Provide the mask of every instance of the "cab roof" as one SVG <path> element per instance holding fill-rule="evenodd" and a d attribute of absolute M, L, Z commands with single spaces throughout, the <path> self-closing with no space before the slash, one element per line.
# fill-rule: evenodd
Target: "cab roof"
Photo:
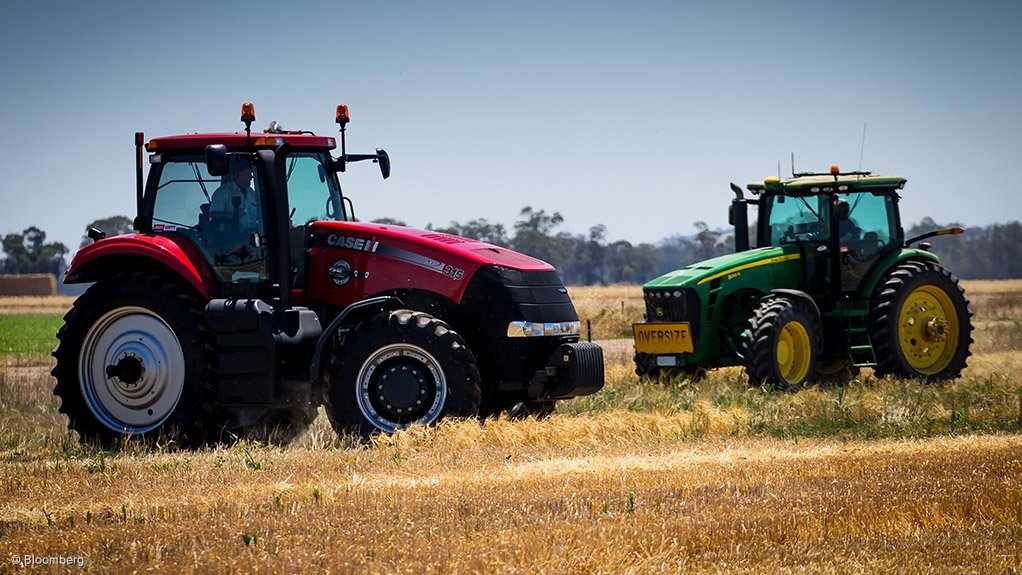
<path fill-rule="evenodd" d="M 755 182 L 748 184 L 747 188 L 755 194 L 773 194 L 794 195 L 798 196 L 837 192 L 868 191 L 884 189 L 902 189 L 907 181 L 906 177 L 890 175 L 874 175 L 868 172 L 854 172 L 850 173 L 814 174 L 800 174 L 792 178 L 781 180 L 775 177 L 770 177 L 761 182 Z"/>
<path fill-rule="evenodd" d="M 151 152 L 166 150 L 201 149 L 208 145 L 222 144 L 230 148 L 245 148 L 249 138 L 242 131 L 233 133 L 213 133 L 170 136 L 151 139 L 146 145 L 146 151 Z M 288 143 L 295 147 L 308 148 L 319 148 L 330 150 L 336 148 L 336 138 L 308 133 L 291 132 L 277 133 L 252 132 L 251 137 L 251 146 L 258 148 L 274 148 L 284 143 Z"/>

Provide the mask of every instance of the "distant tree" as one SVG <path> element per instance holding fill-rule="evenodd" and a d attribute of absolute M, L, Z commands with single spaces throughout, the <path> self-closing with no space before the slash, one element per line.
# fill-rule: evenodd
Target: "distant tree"
<path fill-rule="evenodd" d="M 89 228 L 94 227 L 106 232 L 108 238 L 109 237 L 131 233 L 133 230 L 133 222 L 131 218 L 121 215 L 115 215 L 105 218 L 97 219 L 85 227 L 85 232 L 80 243 L 79 248 L 85 247 L 94 241 L 87 235 Z"/>
<path fill-rule="evenodd" d="M 566 247 L 564 240 L 571 234 L 561 234 L 553 235 L 555 230 L 565 219 L 558 211 L 548 215 L 544 210 L 534 210 L 529 206 L 525 206 L 520 213 L 520 219 L 514 223 L 515 235 L 511 241 L 511 247 L 518 251 L 546 261 L 559 268 L 563 268 Z"/>
<path fill-rule="evenodd" d="M 408 224 L 404 221 L 393 218 L 387 217 L 372 219 L 370 223 L 375 223 L 385 225 L 392 225 L 396 226 L 407 227 Z"/>
<path fill-rule="evenodd" d="M 941 264 L 960 277 L 968 279 L 1001 279 L 1022 277 L 1022 225 L 1017 220 L 1002 224 L 995 224 L 984 227 L 966 227 L 965 234 L 938 236 L 924 240 L 932 244 L 930 250 L 941 258 Z M 965 227 L 958 223 L 939 224 L 927 216 L 906 231 L 906 239 L 935 230 L 956 227 Z"/>
<path fill-rule="evenodd" d="M 4 236 L 3 241 L 4 258 L 2 264 L 2 274 L 50 273 L 59 276 L 64 270 L 66 266 L 65 258 L 69 250 L 63 243 L 57 242 L 46 243 L 46 233 L 35 226 L 30 226 L 21 233 L 11 233 Z"/>
<path fill-rule="evenodd" d="M 505 247 L 509 244 L 509 239 L 506 234 L 503 224 L 497 223 L 491 223 L 485 218 L 471 220 L 464 224 L 455 221 L 451 221 L 449 226 L 434 228 L 427 226 L 427 229 L 459 236 Z"/>

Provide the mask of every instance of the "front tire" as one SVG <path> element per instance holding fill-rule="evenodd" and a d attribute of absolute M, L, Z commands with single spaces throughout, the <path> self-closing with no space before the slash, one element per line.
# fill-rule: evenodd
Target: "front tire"
<path fill-rule="evenodd" d="M 51 373 L 58 380 L 53 393 L 61 399 L 60 412 L 68 416 L 68 428 L 78 432 L 83 441 L 111 445 L 127 436 L 170 436 L 188 445 L 202 444 L 207 435 L 206 425 L 210 420 L 210 358 L 205 344 L 211 338 L 203 323 L 201 300 L 187 287 L 172 277 L 143 273 L 121 273 L 99 281 L 76 300 L 57 336 L 59 344 L 53 353 L 57 363 Z"/>
<path fill-rule="evenodd" d="M 909 261 L 897 265 L 880 281 L 873 297 L 870 316 L 871 332 L 877 363 L 875 373 L 879 378 L 889 373 L 902 377 L 936 381 L 957 378 L 966 366 L 970 352 L 972 325 L 968 301 L 956 277 L 935 262 Z"/>
<path fill-rule="evenodd" d="M 744 333 L 743 352 L 750 385 L 764 385 L 784 390 L 793 391 L 800 389 L 816 378 L 816 367 L 820 344 L 816 326 L 810 314 L 800 305 L 788 299 L 778 298 L 764 301 L 755 310 Z"/>
<path fill-rule="evenodd" d="M 463 338 L 442 321 L 425 313 L 408 310 L 382 312 L 362 323 L 335 345 L 326 378 L 324 396 L 326 412 L 337 433 L 354 432 L 364 437 L 377 433 L 389 433 L 416 424 L 431 425 L 443 417 L 474 417 L 479 411 L 481 393 L 479 371 L 474 356 Z"/>

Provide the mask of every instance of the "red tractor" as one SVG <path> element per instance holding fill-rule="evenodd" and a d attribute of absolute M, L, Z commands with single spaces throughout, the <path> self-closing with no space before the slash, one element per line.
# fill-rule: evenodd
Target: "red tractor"
<path fill-rule="evenodd" d="M 555 401 L 595 392 L 603 386 L 603 354 L 599 346 L 581 341 L 579 319 L 565 288 L 551 265 L 508 249 L 452 235 L 356 221 L 350 198 L 343 196 L 338 176 L 350 162 L 372 160 L 387 179 L 391 163 L 384 149 L 372 154 L 346 154 L 344 139 L 348 107 L 338 106 L 342 154 L 332 157 L 336 138 L 271 126 L 263 133 L 251 133 L 255 109 L 248 103 L 242 109 L 245 133 L 194 134 L 151 139 L 136 133 L 137 233 L 109 238 L 99 229 L 88 230 L 94 242 L 77 252 L 66 274 L 66 283 L 95 282 L 74 304 L 57 336 L 55 391 L 72 428 L 85 440 L 109 444 L 125 436 L 172 435 L 188 445 L 242 436 L 287 439 L 301 434 L 315 418 L 321 403 L 337 433 L 369 434 L 432 423 L 445 416 L 484 416 L 502 412 L 542 414 L 552 412 Z M 143 187 L 143 145 L 151 165 Z"/>

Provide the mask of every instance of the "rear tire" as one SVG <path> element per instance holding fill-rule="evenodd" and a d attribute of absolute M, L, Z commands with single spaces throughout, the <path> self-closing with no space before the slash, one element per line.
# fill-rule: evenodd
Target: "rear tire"
<path fill-rule="evenodd" d="M 57 362 L 51 373 L 58 380 L 53 393 L 61 399 L 60 412 L 68 416 L 68 429 L 77 431 L 84 442 L 112 445 L 128 436 L 173 438 L 188 446 L 199 445 L 207 439 L 212 415 L 211 358 L 208 346 L 212 335 L 204 326 L 203 303 L 191 289 L 173 277 L 144 273 L 122 273 L 100 280 L 76 300 L 57 336 L 59 343 L 53 354 Z"/>
<path fill-rule="evenodd" d="M 750 385 L 763 385 L 782 390 L 796 391 L 815 379 L 817 358 L 820 345 L 816 326 L 810 314 L 800 305 L 788 299 L 777 298 L 765 301 L 756 308 L 744 333 L 743 352 Z"/>
<path fill-rule="evenodd" d="M 972 326 L 968 300 L 956 277 L 940 265 L 926 261 L 907 261 L 897 265 L 882 278 L 874 292 L 870 314 L 871 336 L 877 360 L 876 377 L 892 374 L 902 377 L 936 381 L 957 378 L 966 366 L 970 351 Z"/>
<path fill-rule="evenodd" d="M 479 371 L 474 356 L 463 338 L 442 321 L 424 313 L 406 309 L 380 313 L 359 325 L 335 345 L 325 381 L 324 397 L 326 412 L 337 433 L 354 432 L 364 437 L 380 432 L 389 433 L 415 424 L 430 425 L 444 417 L 472 417 L 478 415 L 481 395 Z"/>

